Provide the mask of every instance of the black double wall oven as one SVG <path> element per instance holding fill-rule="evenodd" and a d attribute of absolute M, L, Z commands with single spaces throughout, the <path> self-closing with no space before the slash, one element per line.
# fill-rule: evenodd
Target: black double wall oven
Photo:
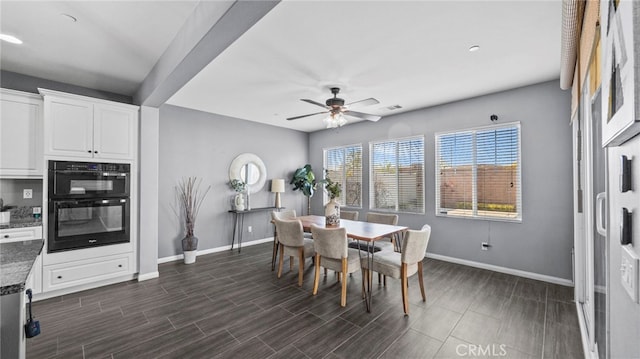
<path fill-rule="evenodd" d="M 117 163 L 76 162 L 64 161 L 48 161 L 48 212 L 49 216 L 48 235 L 48 252 L 52 252 L 130 242 L 130 165 Z"/>

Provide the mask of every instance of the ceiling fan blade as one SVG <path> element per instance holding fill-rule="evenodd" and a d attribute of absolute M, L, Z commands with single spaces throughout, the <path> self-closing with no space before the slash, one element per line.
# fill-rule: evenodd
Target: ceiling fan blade
<path fill-rule="evenodd" d="M 301 101 L 302 101 L 315 105 L 328 109 L 329 109 L 329 107 L 325 105 L 315 101 L 308 99 L 301 99 Z"/>
<path fill-rule="evenodd" d="M 371 121 L 377 121 L 382 118 L 381 116 L 369 114 L 364 113 L 355 111 L 348 110 L 343 113 L 346 115 L 355 117 Z"/>
<path fill-rule="evenodd" d="M 302 118 L 311 116 L 320 114 L 324 114 L 328 112 L 326 111 L 322 111 L 324 112 L 320 112 L 309 114 L 293 117 L 287 118 L 287 120 L 294 120 Z"/>
<path fill-rule="evenodd" d="M 380 103 L 377 99 L 373 98 L 367 98 L 369 99 L 365 99 L 353 102 L 346 105 L 347 106 L 351 106 L 355 105 L 360 106 L 368 106 L 378 104 Z"/>

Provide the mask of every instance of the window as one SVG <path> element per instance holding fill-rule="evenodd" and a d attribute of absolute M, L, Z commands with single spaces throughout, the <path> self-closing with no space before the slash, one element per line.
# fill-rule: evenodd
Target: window
<path fill-rule="evenodd" d="M 370 209 L 388 211 L 416 213 L 424 213 L 424 136 L 370 143 Z"/>
<path fill-rule="evenodd" d="M 436 147 L 436 215 L 522 221 L 520 140 L 520 123 L 511 123 L 503 125 L 486 127 L 455 132 L 439 133 L 435 135 Z"/>
<path fill-rule="evenodd" d="M 324 151 L 324 167 L 328 172 L 328 177 L 332 180 L 341 184 L 342 192 L 340 196 L 336 200 L 343 206 L 360 208 L 362 204 L 361 196 L 362 192 L 362 146 L 360 144 L 326 149 Z M 325 202 L 329 200 L 325 192 Z"/>

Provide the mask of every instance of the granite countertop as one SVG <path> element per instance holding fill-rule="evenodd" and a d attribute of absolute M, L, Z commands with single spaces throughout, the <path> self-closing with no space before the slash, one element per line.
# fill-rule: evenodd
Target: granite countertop
<path fill-rule="evenodd" d="M 44 242 L 42 239 L 19 241 L 0 244 L 0 296 L 18 293 L 24 290 L 26 280 L 32 268 L 36 258 L 41 252 Z"/>
<path fill-rule="evenodd" d="M 0 225 L 0 230 L 4 229 L 8 229 L 29 227 L 42 226 L 42 218 L 34 218 L 33 211 L 34 207 L 28 206 L 23 206 L 21 207 L 14 207 L 9 210 L 10 214 L 10 219 L 9 223 Z"/>
<path fill-rule="evenodd" d="M 9 224 L 6 224 L 0 225 L 0 230 L 5 229 L 22 228 L 27 227 L 31 227 L 42 226 L 42 219 L 40 218 L 36 219 L 32 217 L 28 218 L 15 218 L 17 219 L 12 218 Z"/>

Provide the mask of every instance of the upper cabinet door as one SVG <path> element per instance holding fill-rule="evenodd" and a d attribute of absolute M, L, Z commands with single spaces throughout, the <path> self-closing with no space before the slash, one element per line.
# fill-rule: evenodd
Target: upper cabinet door
<path fill-rule="evenodd" d="M 96 104 L 94 107 L 94 157 L 99 158 L 122 159 L 134 159 L 137 133 L 137 110 L 104 104 Z"/>
<path fill-rule="evenodd" d="M 42 101 L 40 96 L 3 89 L 0 95 L 0 177 L 41 177 L 43 173 L 43 136 Z"/>
<path fill-rule="evenodd" d="M 43 89 L 39 89 L 40 93 L 44 95 L 45 149 L 45 155 L 58 158 L 71 157 L 78 157 L 105 160 L 125 160 L 134 161 L 137 153 L 138 119 L 139 106 L 125 104 Z"/>
<path fill-rule="evenodd" d="M 89 158 L 93 157 L 93 106 L 90 102 L 45 97 L 45 122 L 46 142 L 46 154 L 51 155 L 78 157 Z"/>

